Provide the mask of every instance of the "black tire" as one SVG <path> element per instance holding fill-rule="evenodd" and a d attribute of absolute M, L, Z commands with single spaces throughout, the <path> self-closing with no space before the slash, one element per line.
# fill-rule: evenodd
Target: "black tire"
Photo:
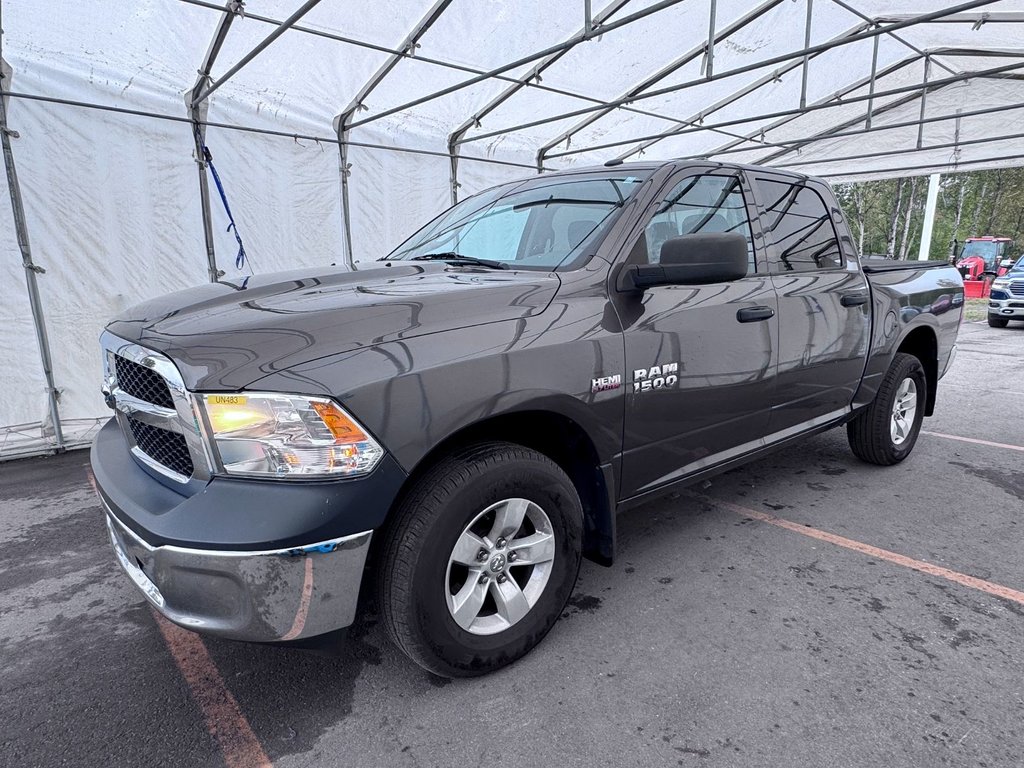
<path fill-rule="evenodd" d="M 995 328 L 1003 328 L 1007 327 L 1009 321 L 1007 318 L 997 317 L 999 316 L 988 315 L 988 326 Z"/>
<path fill-rule="evenodd" d="M 582 506 L 572 481 L 554 462 L 536 451 L 510 443 L 490 442 L 467 447 L 440 461 L 423 475 L 405 497 L 385 535 L 378 594 L 382 620 L 391 639 L 411 659 L 430 672 L 443 677 L 469 677 L 488 673 L 518 660 L 542 640 L 562 612 L 575 585 L 581 561 L 583 518 Z M 459 537 L 475 517 L 496 502 L 518 497 L 538 504 L 549 519 L 556 540 L 549 578 L 534 606 L 521 619 L 497 634 L 481 635 L 467 631 L 455 621 L 447 603 L 449 559 Z"/>
<path fill-rule="evenodd" d="M 912 451 L 919 434 L 924 415 L 927 383 L 925 371 L 919 359 L 913 355 L 898 353 L 886 373 L 872 404 L 857 415 L 847 426 L 848 441 L 854 454 L 863 461 L 882 466 L 894 465 L 904 460 Z M 897 444 L 891 434 L 890 425 L 897 393 L 903 381 L 908 378 L 912 379 L 916 387 L 916 408 L 910 430 L 901 443 Z"/>

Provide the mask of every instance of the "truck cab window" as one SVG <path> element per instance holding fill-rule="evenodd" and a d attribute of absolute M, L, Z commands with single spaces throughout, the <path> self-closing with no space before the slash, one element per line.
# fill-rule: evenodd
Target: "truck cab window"
<path fill-rule="evenodd" d="M 843 269 L 843 259 L 835 229 L 827 207 L 817 191 L 801 183 L 794 184 L 763 178 L 756 178 L 755 183 L 767 214 L 765 220 L 766 229 L 771 232 L 778 254 L 779 270 L 785 272 L 810 271 L 824 269 Z"/>
<path fill-rule="evenodd" d="M 655 264 L 659 261 L 662 244 L 671 238 L 689 234 L 722 233 L 740 233 L 747 239 L 748 274 L 756 271 L 750 223 L 739 179 L 734 176 L 700 175 L 688 177 L 674 187 L 659 204 L 636 249 L 646 251 L 646 256 L 641 255 L 640 260 Z"/>

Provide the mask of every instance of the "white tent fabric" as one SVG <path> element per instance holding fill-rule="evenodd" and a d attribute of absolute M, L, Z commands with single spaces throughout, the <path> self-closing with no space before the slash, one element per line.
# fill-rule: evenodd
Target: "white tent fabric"
<path fill-rule="evenodd" d="M 213 67 L 205 138 L 226 189 L 250 262 L 236 270 L 234 238 L 212 181 L 210 203 L 217 263 L 227 279 L 292 267 L 347 263 L 346 231 L 355 262 L 377 259 L 450 203 L 453 181 L 460 197 L 533 172 L 609 161 L 693 157 L 766 163 L 840 180 L 1022 164 L 1024 130 L 1024 0 L 980 0 L 940 6 L 932 0 L 398 0 L 374 4 L 352 0 L 248 0 L 244 3 L 209 0 L 102 0 L 54 5 L 24 0 L 2 0 L 3 58 L 13 68 L 6 113 L 32 248 L 49 339 L 66 445 L 80 444 L 104 417 L 96 339 L 106 318 L 140 300 L 209 279 L 192 126 L 185 100 L 222 20 L 233 17 Z M 0 458 L 56 446 L 14 219 L 5 203 L 0 206 L 0 375 Z M 301 7 L 301 18 L 233 75 L 226 74 Z M 344 124 L 349 204 L 345 210 L 336 116 L 354 107 Z M 584 35 L 587 8 L 598 25 Z"/>

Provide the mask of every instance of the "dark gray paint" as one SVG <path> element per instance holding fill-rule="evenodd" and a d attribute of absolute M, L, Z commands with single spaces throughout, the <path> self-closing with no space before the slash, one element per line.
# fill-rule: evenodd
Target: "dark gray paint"
<path fill-rule="evenodd" d="M 899 343 L 918 327 L 934 335 L 937 371 L 943 371 L 955 339 L 964 295 L 955 269 L 899 270 L 864 278 L 845 221 L 826 185 L 810 179 L 831 207 L 847 261 L 844 270 L 776 276 L 771 236 L 758 231 L 756 201 L 745 182 L 748 205 L 754 206 L 757 274 L 729 284 L 693 287 L 661 286 L 640 294 L 617 291 L 616 277 L 663 188 L 686 173 L 749 173 L 743 166 L 683 162 L 634 166 L 652 172 L 588 263 L 573 271 L 546 273 L 397 262 L 351 273 L 313 270 L 255 278 L 239 285 L 220 283 L 175 294 L 135 307 L 109 326 L 115 334 L 163 352 L 177 362 L 189 388 L 211 391 L 250 389 L 333 395 L 370 430 L 409 472 L 441 441 L 486 418 L 523 411 L 555 412 L 571 419 L 586 432 L 616 488 L 608 490 L 614 504 L 752 457 L 769 447 L 763 437 L 787 429 L 787 437 L 843 422 L 850 407 L 869 403 Z M 678 360 L 685 372 L 678 390 L 632 395 L 627 385 L 632 368 L 656 365 L 661 359 Z M 769 321 L 740 324 L 735 317 L 738 309 L 763 305 L 779 310 Z M 621 389 L 592 394 L 591 379 L 619 373 L 624 377 Z M 870 302 L 856 308 L 839 305 L 841 294 L 870 290 Z M 807 178 L 771 172 L 788 180 Z"/>

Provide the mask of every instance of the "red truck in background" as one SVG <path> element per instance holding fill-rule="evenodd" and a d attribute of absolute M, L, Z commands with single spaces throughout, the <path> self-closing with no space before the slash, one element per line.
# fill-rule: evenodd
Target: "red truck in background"
<path fill-rule="evenodd" d="M 1005 274 L 1013 262 L 1009 252 L 1013 241 L 1009 238 L 989 236 L 966 238 L 955 265 L 963 277 L 965 288 L 965 297 L 970 298 L 981 298 L 987 296 L 992 280 Z"/>

